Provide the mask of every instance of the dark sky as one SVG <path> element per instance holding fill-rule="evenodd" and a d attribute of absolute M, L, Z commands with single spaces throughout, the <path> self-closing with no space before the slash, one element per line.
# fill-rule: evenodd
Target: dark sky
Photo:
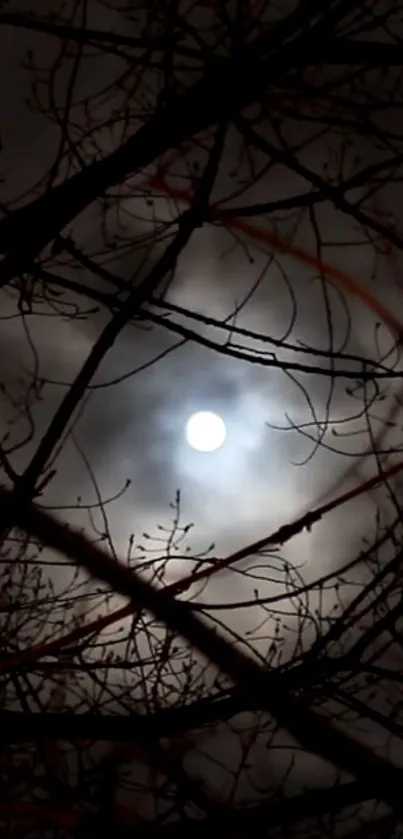
<path fill-rule="evenodd" d="M 120 549 L 124 547 L 129 531 L 155 530 L 156 524 L 169 522 L 169 503 L 181 489 L 184 520 L 196 523 L 192 544 L 200 548 L 215 540 L 219 553 L 269 533 L 273 528 L 308 509 L 341 481 L 343 473 L 352 468 L 352 460 L 336 452 L 343 450 L 359 454 L 369 445 L 365 418 L 340 426 L 342 437 L 332 435 L 331 424 L 360 413 L 362 398 L 345 393 L 349 382 L 341 379 L 330 394 L 329 377 L 296 373 L 293 379 L 283 372 L 226 358 L 189 342 L 148 369 L 116 385 L 93 390 L 75 432 L 105 495 L 113 495 L 128 478 L 132 483 L 130 490 L 109 510 Z M 247 254 L 225 230 L 206 228 L 196 233 L 181 259 L 169 290 L 169 300 L 216 318 L 229 318 L 261 274 L 259 286 L 235 322 L 278 339 L 289 333 L 288 341 L 326 350 L 331 339 L 334 349 L 372 358 L 379 340 L 384 351 L 392 343 L 385 328 L 374 338 L 374 315 L 327 283 L 327 302 L 321 279 L 294 259 L 251 250 Z M 34 184 L 53 159 L 59 138 L 56 127 L 26 107 L 32 75 L 19 65 L 27 48 L 33 48 L 35 60 L 49 66 L 56 40 L 13 30 L 2 28 L 2 100 L 7 118 L 3 124 L 2 197 L 16 196 Z M 103 319 L 90 318 L 79 323 L 60 323 L 60 319 L 37 317 L 17 326 L 15 319 L 4 323 L 1 339 L 8 348 L 4 376 L 12 378 L 25 360 L 32 370 L 33 356 L 29 341 L 36 346 L 41 377 L 68 383 L 89 350 Z M 322 237 L 330 243 L 321 256 L 363 284 L 372 288 L 373 249 L 368 246 L 336 247 L 339 242 L 358 238 L 350 222 L 325 204 L 318 215 Z M 143 365 L 177 340 L 156 325 L 149 329 L 128 327 L 100 370 L 96 382 L 104 384 Z M 372 517 L 372 503 L 363 500 L 336 542 L 328 538 L 327 525 L 319 526 L 310 540 L 308 558 L 304 535 L 290 547 L 291 553 L 308 560 L 310 571 L 332 567 L 360 537 L 366 516 Z M 227 442 L 219 452 L 207 455 L 193 452 L 183 438 L 186 417 L 199 408 L 220 412 L 228 426 Z M 82 461 L 70 441 L 61 457 L 58 475 L 52 483 L 52 503 L 72 504 L 88 483 Z M 102 87 L 114 77 L 116 59 L 92 59 L 77 77 L 75 100 Z M 279 166 L 250 193 L 256 201 L 285 196 L 304 182 Z M 88 254 L 96 254 L 100 246 L 99 209 L 92 207 L 70 230 Z M 329 134 L 324 139 L 312 141 L 303 152 L 303 161 L 319 170 L 339 152 L 343 138 Z M 131 222 L 137 231 L 150 229 L 144 213 L 167 214 L 167 206 L 160 201 L 145 212 L 143 200 L 128 198 L 120 204 L 125 227 Z M 269 427 L 311 422 L 306 431 L 315 438 L 314 420 L 324 421 L 328 402 L 329 432 L 326 440 L 335 452 L 319 449 L 310 460 L 316 444 L 296 431 L 283 432 Z M 316 247 L 308 217 L 295 215 L 280 222 L 282 233 L 307 250 Z M 56 384 L 47 384 L 35 412 L 38 436 L 65 390 Z M 379 260 L 376 291 L 392 307 L 399 298 L 388 262 Z M 218 195 L 228 188 L 228 174 L 237 164 L 237 138 L 230 133 L 216 189 Z M 107 261 L 121 276 L 130 277 L 139 265 L 136 251 Z M 90 5 L 94 25 L 106 26 L 109 19 L 107 9 Z M 108 214 L 109 234 L 116 232 L 117 217 Z M 56 77 L 54 95 L 60 97 L 64 76 Z M 325 529 L 326 557 L 322 552 L 321 527 Z M 155 260 L 162 246 L 157 245 L 150 259 Z M 44 99 L 47 91 L 42 85 L 37 94 Z M 27 455 L 24 448 L 17 459 L 23 463 Z M 325 318 L 331 320 L 332 336 Z M 351 438 L 346 433 L 361 431 Z"/>
<path fill-rule="evenodd" d="M 218 556 L 259 538 L 319 503 L 327 493 L 350 487 L 373 472 L 375 463 L 360 460 L 370 441 L 361 395 L 347 393 L 348 381 L 340 378 L 331 394 L 329 377 L 298 372 L 291 377 L 282 371 L 227 358 L 192 342 L 173 350 L 156 364 L 115 384 L 106 384 L 149 362 L 178 340 L 160 326 L 130 325 L 103 364 L 73 432 L 57 460 L 57 473 L 43 500 L 51 506 L 74 505 L 77 495 L 88 501 L 95 501 L 88 463 L 104 497 L 114 496 L 129 478 L 132 484 L 122 497 L 107 508 L 117 553 L 124 554 L 131 531 L 144 546 L 143 532 L 158 536 L 158 525 L 169 526 L 172 515 L 169 505 L 181 490 L 183 524 L 195 522 L 188 541 L 196 551 L 215 543 Z M 375 315 L 330 284 L 326 284 L 296 259 L 243 248 L 223 229 L 203 228 L 193 236 L 179 263 L 167 294 L 170 301 L 217 319 L 230 318 L 261 274 L 259 286 L 237 317 L 236 324 L 319 350 L 334 349 L 367 358 L 389 350 L 394 343 L 385 327 L 375 330 Z M 105 322 L 105 313 L 75 322 L 54 316 L 4 319 L 0 335 L 0 376 L 15 398 L 21 397 L 35 363 L 45 383 L 41 400 L 33 406 L 34 440 L 15 455 L 15 468 L 23 468 L 64 393 Z M 20 66 L 27 49 L 34 49 L 35 57 L 49 67 L 55 43 L 51 38 L 18 32 L 6 27 L 0 29 L 0 93 L 3 114 L 0 198 L 27 201 L 23 193 L 35 184 L 52 163 L 58 147 L 58 130 L 43 117 L 29 110 L 30 72 Z M 384 494 L 374 493 L 344 508 L 293 540 L 282 553 L 307 581 L 348 562 L 375 530 L 376 503 L 389 516 Z M 346 272 L 396 310 L 403 302 L 388 260 L 378 257 L 375 280 L 373 247 L 361 243 L 351 222 L 325 204 L 317 216 L 324 242 L 322 258 Z M 228 435 L 223 448 L 214 454 L 192 452 L 184 438 L 185 421 L 196 410 L 214 410 L 226 420 Z M 204 603 L 247 599 L 256 583 L 232 572 L 217 576 L 201 596 Z M 150 214 L 172 214 L 172 207 L 158 199 L 145 211 L 143 199 L 127 196 L 120 201 L 125 230 L 132 225 L 135 236 L 150 229 Z M 87 254 L 101 260 L 102 232 L 99 207 L 92 207 L 68 231 Z M 78 77 L 75 90 L 76 101 L 112 81 L 118 62 L 115 58 L 91 59 Z M 278 166 L 252 192 L 253 200 L 274 200 L 301 189 L 301 180 Z M 339 154 L 344 139 L 329 133 L 303 150 L 304 163 L 320 171 Z M 277 220 L 280 232 L 308 251 L 316 248 L 310 218 L 296 215 Z M 219 196 L 229 187 L 229 173 L 237 166 L 237 138 L 230 132 L 216 191 Z M 139 251 L 122 252 L 104 264 L 128 280 L 139 267 Z M 220 617 L 242 633 L 258 622 L 256 614 L 237 609 Z M 259 593 L 279 592 L 278 574 L 274 561 L 268 572 L 260 571 Z M 106 28 L 114 23 L 106 8 L 90 3 L 91 24 Z M 391 388 L 385 384 L 385 400 L 373 410 L 373 431 L 379 433 L 379 417 L 390 412 Z M 326 442 L 334 451 L 315 447 L 315 422 L 327 420 Z M 18 315 L 15 299 L 3 291 L 0 302 L 4 315 Z M 122 234 L 121 220 L 112 211 L 108 216 L 108 235 Z M 73 510 L 60 513 L 88 527 L 88 515 Z M 168 565 L 168 580 L 183 574 L 183 560 Z M 103 133 L 100 146 L 105 153 L 113 146 L 114 137 Z M 22 419 L 10 431 L 18 440 L 26 431 Z M 311 439 L 297 431 L 276 429 L 302 423 Z M 17 411 L 9 406 L 2 409 L 2 425 Z M 65 78 L 61 72 L 53 94 L 60 97 Z M 163 246 L 160 242 L 150 254 L 148 265 L 157 259 Z M 110 99 L 99 105 L 100 113 L 114 110 Z M 369 163 L 375 151 L 368 146 L 360 150 Z M 288 359 L 303 361 L 302 355 L 290 352 Z M 353 159 L 357 151 L 353 145 L 346 153 Z M 395 207 L 395 194 L 390 194 L 390 207 Z"/>

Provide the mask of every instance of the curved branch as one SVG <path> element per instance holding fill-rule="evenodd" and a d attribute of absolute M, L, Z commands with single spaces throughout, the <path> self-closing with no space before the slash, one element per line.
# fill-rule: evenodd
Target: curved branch
<path fill-rule="evenodd" d="M 403 770 L 394 766 L 348 735 L 302 701 L 294 698 L 284 682 L 226 641 L 194 615 L 183 602 L 167 597 L 165 591 L 156 589 L 137 575 L 127 566 L 111 558 L 95 544 L 90 542 L 77 530 L 70 529 L 33 505 L 13 509 L 11 492 L 0 488 L 0 503 L 6 516 L 10 506 L 18 527 L 45 544 L 69 558 L 95 578 L 110 586 L 113 591 L 130 599 L 136 612 L 145 609 L 185 639 L 240 687 L 254 700 L 258 699 L 274 717 L 304 748 L 343 769 L 365 782 L 370 793 L 395 807 L 399 800 L 399 792 L 403 783 Z"/>
<path fill-rule="evenodd" d="M 247 120 L 240 116 L 235 116 L 233 122 L 241 134 L 251 144 L 269 156 L 273 160 L 285 166 L 304 178 L 314 186 L 337 208 L 357 221 L 363 226 L 373 230 L 401 250 L 403 249 L 403 237 L 391 229 L 354 206 L 344 197 L 340 187 L 334 187 L 327 183 L 322 178 L 299 161 L 294 154 L 276 147 L 254 130 Z"/>

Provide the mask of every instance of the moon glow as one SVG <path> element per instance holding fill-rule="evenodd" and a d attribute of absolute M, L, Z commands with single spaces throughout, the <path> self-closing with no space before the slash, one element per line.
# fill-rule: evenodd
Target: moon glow
<path fill-rule="evenodd" d="M 220 448 L 223 444 L 226 438 L 226 427 L 224 421 L 219 415 L 209 411 L 201 411 L 191 415 L 186 424 L 186 428 L 185 433 L 188 444 L 196 450 L 205 453 L 212 452 Z"/>

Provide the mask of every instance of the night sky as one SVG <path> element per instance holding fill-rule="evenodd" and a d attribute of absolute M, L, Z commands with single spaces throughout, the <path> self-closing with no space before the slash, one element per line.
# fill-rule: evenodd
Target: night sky
<path fill-rule="evenodd" d="M 346 369 L 359 375 L 364 362 L 402 370 L 395 336 L 368 306 L 291 254 L 277 252 L 217 224 L 196 230 L 166 284 L 162 305 L 142 307 L 224 346 L 228 335 L 241 352 L 250 352 L 249 362 L 186 339 L 153 320 L 136 320 L 126 327 L 104 360 L 77 413 L 73 429 L 50 466 L 57 471 L 39 499 L 40 504 L 91 533 L 106 526 L 99 509 L 89 513 L 85 505 L 117 496 L 105 507 L 114 549 L 124 559 L 133 533 L 135 566 L 144 562 L 145 548 L 164 557 L 164 528 L 170 528 L 179 491 L 181 525 L 193 524 L 185 537 L 189 555 L 211 549 L 212 557 L 221 557 L 263 536 L 376 473 L 377 458 L 364 455 L 384 431 L 400 387 L 398 378 L 358 385 L 353 376 L 333 375 Z M 15 291 L 1 290 L 0 377 L 3 386 L 0 425 L 8 444 L 25 441 L 11 456 L 14 469 L 24 470 L 58 405 L 111 314 L 93 300 L 53 286 L 53 294 L 34 305 L 34 314 L 21 316 Z M 64 103 L 75 51 L 53 77 L 53 89 L 33 82 L 28 58 L 49 69 L 58 51 L 56 38 L 6 26 L 0 28 L 0 97 L 2 104 L 0 175 L 0 201 L 18 208 L 42 193 L 59 148 L 60 132 L 51 114 L 38 113 L 38 100 L 45 111 L 52 99 Z M 233 603 L 284 592 L 284 561 L 295 581 L 308 582 L 349 562 L 395 513 L 386 489 L 376 490 L 339 509 L 268 558 L 250 558 L 215 577 L 193 597 L 204 606 Z M 137 284 L 157 261 L 167 243 L 164 232 L 150 244 L 152 231 L 173 220 L 185 204 L 176 204 L 154 189 L 144 193 L 145 173 L 110 191 L 109 201 L 95 201 L 63 231 L 87 257 L 124 281 Z M 339 269 L 381 300 L 398 317 L 403 310 L 398 255 L 393 262 L 366 238 L 356 222 L 324 200 L 313 214 L 297 209 L 273 214 L 273 230 L 287 241 Z M 82 60 L 74 85 L 71 135 L 87 161 L 108 154 L 123 140 L 118 115 L 123 109 L 123 92 L 106 90 L 122 69 L 120 57 L 97 55 Z M 380 151 L 371 137 L 344 129 L 318 132 L 316 126 L 289 116 L 281 126 L 283 140 L 293 144 L 303 164 L 331 182 L 342 168 L 346 178 L 359 166 L 378 161 Z M 304 178 L 277 162 L 250 187 L 251 170 L 235 127 L 229 127 L 212 198 L 215 202 L 233 193 L 225 208 L 283 199 L 310 188 Z M 217 412 L 227 424 L 227 439 L 220 450 L 207 454 L 192 450 L 184 437 L 188 417 L 198 410 Z M 211 612 L 262 652 L 270 632 L 259 607 Z M 112 293 L 113 287 L 64 253 L 52 254 L 46 249 L 44 270 L 87 284 L 99 293 Z M 186 156 L 176 157 L 169 170 L 169 183 L 188 190 L 190 160 L 203 172 L 210 134 L 206 132 Z M 88 3 L 88 26 L 109 30 L 121 26 L 121 16 L 97 2 Z M 138 81 L 139 124 L 157 96 L 155 75 L 151 69 Z M 170 583 L 189 573 L 193 564 L 181 546 L 173 548 L 164 579 Z M 281 618 L 284 657 L 294 652 L 297 605 L 288 603 Z M 394 213 L 399 207 L 398 190 L 385 184 L 376 196 L 379 211 Z M 91 98 L 92 119 L 99 129 L 95 142 L 84 140 L 81 102 Z M 392 428 L 381 438 L 389 466 L 399 456 L 400 430 Z M 71 582 L 72 569 L 48 566 L 51 582 L 61 593 Z M 274 771 L 257 744 L 253 767 L 262 781 Z M 380 127 L 393 126 L 397 144 L 401 131 L 389 111 L 378 116 Z M 359 569 L 348 579 L 347 592 L 368 578 L 369 569 Z M 196 323 L 169 309 L 170 303 L 205 317 Z M 316 368 L 316 372 L 277 369 L 281 360 Z M 231 333 L 233 327 L 258 332 L 267 343 Z M 333 592 L 325 593 L 320 607 L 329 613 L 335 601 Z M 20 412 L 29 384 L 30 422 Z M 55 3 L 40 1 L 34 11 L 43 16 Z M 261 133 L 274 143 L 275 127 L 262 124 Z M 315 634 L 315 625 L 307 619 L 304 631 L 307 643 Z M 30 5 L 7 3 L 5 11 L 23 10 Z M 254 166 L 263 170 L 264 156 L 256 152 Z M 66 178 L 66 164 L 62 162 L 55 182 Z M 126 21 L 126 34 L 135 33 L 138 23 Z M 280 777 L 285 766 L 278 757 L 274 774 Z M 268 339 L 288 342 L 289 349 L 275 347 Z M 316 761 L 308 760 L 312 778 L 317 776 Z M 332 371 L 326 352 L 338 354 Z M 101 127 L 108 118 L 116 120 L 113 129 Z M 209 318 L 225 325 L 220 330 L 208 324 Z M 372 404 L 378 386 L 383 398 Z M 304 757 L 299 770 L 309 772 Z M 98 606 L 91 600 L 91 616 Z M 40 391 L 32 387 L 33 374 Z M 249 223 L 262 226 L 261 218 Z"/>

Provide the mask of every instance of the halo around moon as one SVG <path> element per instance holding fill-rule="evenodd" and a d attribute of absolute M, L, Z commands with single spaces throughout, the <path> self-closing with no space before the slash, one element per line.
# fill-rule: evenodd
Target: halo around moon
<path fill-rule="evenodd" d="M 224 421 L 218 414 L 208 411 L 200 411 L 191 415 L 187 422 L 185 431 L 186 439 L 189 445 L 196 450 L 205 453 L 212 452 L 220 448 L 223 444 L 226 438 L 226 427 Z"/>

